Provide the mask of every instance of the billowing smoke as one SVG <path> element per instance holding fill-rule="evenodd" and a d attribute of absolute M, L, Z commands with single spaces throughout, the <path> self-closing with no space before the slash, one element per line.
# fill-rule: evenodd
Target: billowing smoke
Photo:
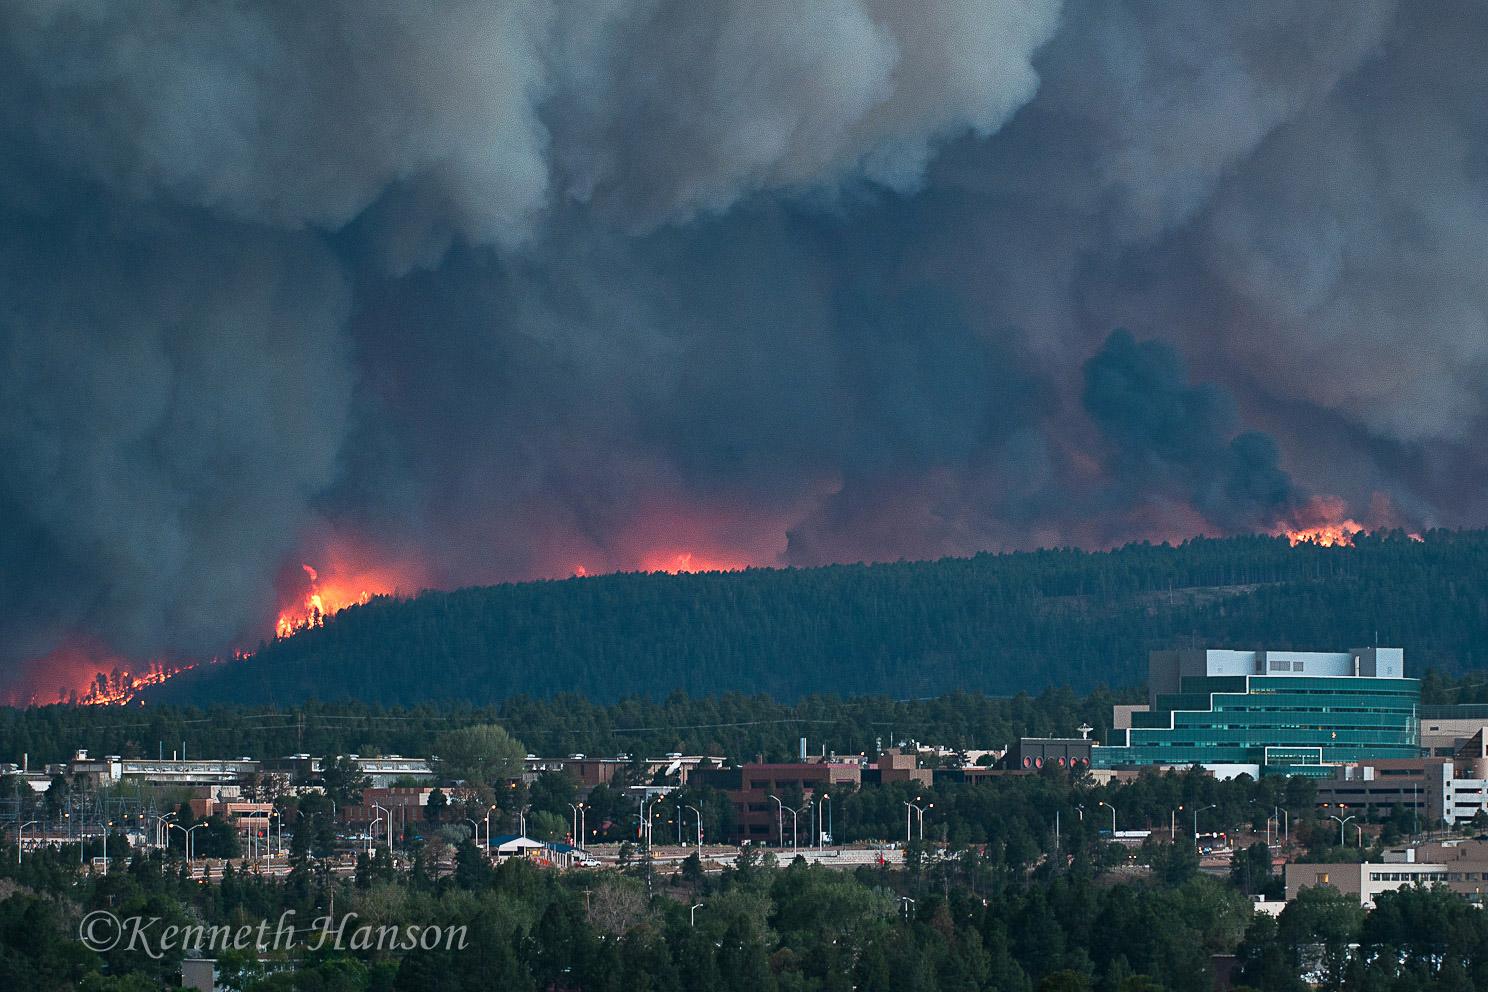
<path fill-rule="evenodd" d="M 1156 340 L 1138 344 L 1128 330 L 1117 330 L 1085 367 L 1084 406 L 1109 443 L 1108 468 L 1114 494 L 1125 500 L 1182 496 L 1195 511 L 1229 529 L 1270 529 L 1301 501 L 1287 472 L 1279 468 L 1279 450 L 1273 438 L 1258 432 L 1237 433 L 1240 419 L 1231 393 L 1213 384 L 1190 384 L 1185 362 L 1172 346 Z"/>
<path fill-rule="evenodd" d="M 61 0 L 0 11 L 0 664 L 20 665 L 76 638 L 136 658 L 223 651 L 264 637 L 301 561 L 356 555 L 357 565 L 439 585 L 665 565 L 814 564 L 1276 528 L 1318 497 L 1361 521 L 1419 526 L 1488 523 L 1483 427 L 1488 338 L 1488 95 L 1479 65 L 1488 17 L 1479 4 L 1179 5 L 1158 2 L 898 0 L 525 0 L 127 5 Z"/>

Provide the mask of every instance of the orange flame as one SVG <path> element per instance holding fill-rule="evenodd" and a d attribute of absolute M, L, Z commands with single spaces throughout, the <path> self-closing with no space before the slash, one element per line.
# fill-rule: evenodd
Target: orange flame
<path fill-rule="evenodd" d="M 78 705 L 124 705 L 133 701 L 143 689 L 163 683 L 177 674 L 197 667 L 196 663 L 175 663 L 165 659 L 142 662 L 132 662 L 116 656 L 99 643 L 86 638 L 74 637 L 34 663 L 36 675 L 32 677 L 30 690 L 17 690 L 10 693 L 7 705 L 26 706 L 59 703 Z M 55 698 L 41 688 L 49 682 L 58 687 Z"/>
<path fill-rule="evenodd" d="M 333 578 L 322 582 L 316 569 L 308 564 L 301 565 L 309 579 L 310 587 L 302 601 L 280 612 L 276 625 L 276 635 L 281 638 L 289 637 L 304 630 L 324 625 L 325 619 L 350 606 L 366 604 L 374 594 L 381 594 L 390 591 L 379 581 L 365 577 L 360 581 Z"/>
<path fill-rule="evenodd" d="M 1373 529 L 1402 527 L 1402 520 L 1386 494 L 1376 492 L 1365 515 L 1367 523 L 1362 524 L 1348 515 L 1347 505 L 1342 498 L 1330 495 L 1314 496 L 1297 509 L 1291 522 L 1274 532 L 1279 536 L 1286 536 L 1292 546 L 1308 543 L 1324 547 L 1352 547 L 1357 536 Z M 1419 533 L 1409 532 L 1409 538 L 1416 541 L 1423 540 Z"/>
<path fill-rule="evenodd" d="M 1312 497 L 1296 510 L 1290 523 L 1279 528 L 1277 535 L 1286 537 L 1292 546 L 1308 543 L 1324 547 L 1352 547 L 1355 536 L 1363 532 L 1366 528 L 1347 515 L 1347 503 L 1338 496 L 1323 495 Z"/>
<path fill-rule="evenodd" d="M 1323 547 L 1352 546 L 1355 536 L 1363 531 L 1363 527 L 1351 519 L 1347 519 L 1335 524 L 1331 524 L 1298 530 L 1285 530 L 1284 534 L 1292 546 L 1304 543 L 1316 544 Z"/>
<path fill-rule="evenodd" d="M 648 572 L 662 572 L 670 574 L 695 573 L 722 571 L 740 571 L 750 566 L 747 560 L 722 556 L 712 556 L 692 551 L 683 552 L 657 552 L 646 556 L 641 562 L 641 570 Z"/>

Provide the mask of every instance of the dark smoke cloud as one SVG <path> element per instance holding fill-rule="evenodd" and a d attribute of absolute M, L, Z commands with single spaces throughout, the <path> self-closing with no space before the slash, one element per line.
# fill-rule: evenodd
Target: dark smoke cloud
<path fill-rule="evenodd" d="M 123 6 L 98 0 L 8 6 L 0 18 L 0 657 L 13 665 L 81 636 L 137 657 L 205 652 L 257 641 L 276 608 L 275 577 L 333 548 L 436 585 L 642 566 L 652 555 L 692 552 L 724 562 L 811 564 L 1269 528 L 1288 520 L 1309 495 L 1336 495 L 1356 518 L 1416 526 L 1488 522 L 1488 455 L 1481 446 L 1488 340 L 1487 95 L 1480 65 L 1488 18 L 1478 3 L 1218 4 L 844 0 L 579 0 Z"/>
<path fill-rule="evenodd" d="M 1274 439 L 1260 432 L 1237 433 L 1240 422 L 1236 404 L 1230 392 L 1211 383 L 1191 384 L 1184 360 L 1172 346 L 1160 341 L 1136 342 L 1128 330 L 1113 331 L 1099 352 L 1085 365 L 1084 407 L 1110 443 L 1109 475 L 1131 500 L 1175 489 L 1197 512 L 1229 529 L 1270 529 L 1301 501 L 1289 474 L 1279 467 L 1280 452 Z"/>

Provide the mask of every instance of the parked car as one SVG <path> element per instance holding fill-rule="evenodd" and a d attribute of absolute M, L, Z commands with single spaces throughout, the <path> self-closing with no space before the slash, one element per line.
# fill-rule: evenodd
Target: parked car
<path fill-rule="evenodd" d="M 598 860 L 593 858 L 585 858 L 578 863 L 582 867 L 591 868 L 600 867 L 602 863 Z"/>

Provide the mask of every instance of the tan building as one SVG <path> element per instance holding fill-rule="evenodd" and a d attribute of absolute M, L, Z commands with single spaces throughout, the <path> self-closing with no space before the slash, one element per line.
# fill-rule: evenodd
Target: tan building
<path fill-rule="evenodd" d="M 1487 725 L 1483 717 L 1473 718 L 1421 718 L 1420 723 L 1420 740 L 1422 757 L 1451 758 Z"/>
<path fill-rule="evenodd" d="M 898 748 L 889 748 L 879 755 L 876 766 L 870 765 L 869 770 L 876 770 L 877 782 L 884 783 L 899 781 L 916 781 L 928 787 L 933 783 L 933 769 L 919 768 L 918 754 L 914 752 L 904 753 Z"/>
<path fill-rule="evenodd" d="M 1385 863 L 1343 864 L 1315 864 L 1289 863 L 1286 867 L 1287 899 L 1292 900 L 1302 889 L 1320 885 L 1331 885 L 1347 895 L 1355 896 L 1365 908 L 1373 908 L 1379 893 L 1413 885 L 1443 885 L 1479 905 L 1484 904 L 1484 893 L 1488 886 L 1488 843 L 1470 842 L 1422 845 L 1418 848 L 1386 853 Z"/>

